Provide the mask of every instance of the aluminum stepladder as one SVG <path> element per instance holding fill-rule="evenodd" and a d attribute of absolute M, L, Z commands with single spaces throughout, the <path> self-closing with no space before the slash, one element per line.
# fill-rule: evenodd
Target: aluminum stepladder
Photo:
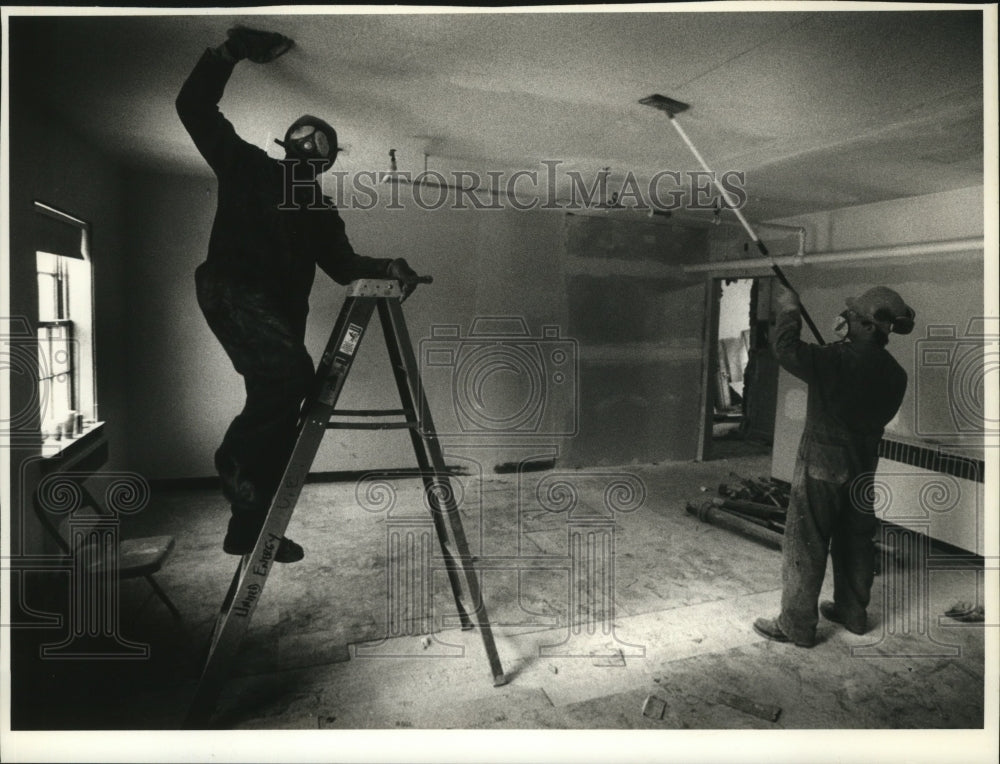
<path fill-rule="evenodd" d="M 479 627 L 495 687 L 506 682 L 450 480 L 419 377 L 417 363 L 402 311 L 402 291 L 395 280 L 364 279 L 351 282 L 345 302 L 317 368 L 314 389 L 303 404 L 297 439 L 253 551 L 242 557 L 217 618 L 200 681 L 183 726 L 190 729 L 207 728 L 273 564 L 273 556 L 288 524 L 326 429 L 408 429 L 463 630 Z M 377 308 L 402 407 L 390 410 L 334 410 L 371 316 Z M 405 422 L 330 422 L 336 416 L 361 417 L 404 416 Z"/>

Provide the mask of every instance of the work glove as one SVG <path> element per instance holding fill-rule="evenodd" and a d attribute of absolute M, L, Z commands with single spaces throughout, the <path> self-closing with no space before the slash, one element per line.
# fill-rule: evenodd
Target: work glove
<path fill-rule="evenodd" d="M 227 31 L 228 39 L 225 45 L 226 49 L 233 58 L 237 60 L 248 59 L 256 63 L 267 63 L 279 57 L 288 51 L 295 44 L 291 39 L 279 33 L 251 29 L 243 26 L 237 26 Z"/>
<path fill-rule="evenodd" d="M 402 299 L 406 299 L 415 289 L 417 285 L 418 274 L 411 268 L 405 259 L 401 258 L 396 258 L 388 264 L 386 273 L 387 277 L 398 281 L 402 291 Z"/>
<path fill-rule="evenodd" d="M 783 285 L 776 279 L 774 283 L 775 287 L 775 302 L 780 312 L 799 310 L 801 305 L 800 299 L 797 293 L 793 290 Z"/>

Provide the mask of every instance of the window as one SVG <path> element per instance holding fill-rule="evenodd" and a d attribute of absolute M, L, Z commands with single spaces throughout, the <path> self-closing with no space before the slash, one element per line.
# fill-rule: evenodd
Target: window
<path fill-rule="evenodd" d="M 94 424 L 96 417 L 96 397 L 94 363 L 92 278 L 87 223 L 36 201 L 35 206 L 35 242 L 38 295 L 38 397 L 42 437 L 46 445 L 55 445 L 75 437 Z"/>

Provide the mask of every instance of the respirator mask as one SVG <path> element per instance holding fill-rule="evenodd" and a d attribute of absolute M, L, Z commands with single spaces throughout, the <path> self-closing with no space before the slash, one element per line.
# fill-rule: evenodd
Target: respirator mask
<path fill-rule="evenodd" d="M 284 148 L 288 158 L 303 160 L 316 169 L 317 174 L 325 171 L 333 165 L 339 150 L 336 131 L 325 121 L 309 115 L 305 115 L 297 120 L 288 128 L 284 140 L 275 140 L 276 143 Z"/>

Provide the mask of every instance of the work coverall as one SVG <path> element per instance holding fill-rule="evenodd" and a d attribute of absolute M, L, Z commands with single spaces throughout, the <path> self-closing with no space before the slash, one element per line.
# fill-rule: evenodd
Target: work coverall
<path fill-rule="evenodd" d="M 812 644 L 818 619 L 817 604 L 826 569 L 828 548 L 833 565 L 834 602 L 846 626 L 864 630 L 874 573 L 874 535 L 879 524 L 873 510 L 873 479 L 878 460 L 878 447 L 886 424 L 897 414 L 906 389 L 907 373 L 878 342 L 840 342 L 828 345 L 815 345 L 800 341 L 801 313 L 798 308 L 785 310 L 778 315 L 774 343 L 775 354 L 782 367 L 809 385 L 806 420 L 797 455 L 783 544 L 781 613 L 777 624 L 793 642 Z"/>
<path fill-rule="evenodd" d="M 292 160 L 272 160 L 263 149 L 243 141 L 217 107 L 235 65 L 208 49 L 188 77 L 176 100 L 177 113 L 198 149 L 218 178 L 218 203 L 205 262 L 195 272 L 198 301 L 210 327 L 223 346 L 238 373 L 244 377 L 247 398 L 243 410 L 230 425 L 214 460 L 231 507 L 230 534 L 256 537 L 293 445 L 300 406 L 312 382 L 314 365 L 304 345 L 308 300 L 317 264 L 338 283 L 345 284 L 359 278 L 385 278 L 390 260 L 357 255 L 348 240 L 340 214 L 322 192 L 310 169 Z"/>

